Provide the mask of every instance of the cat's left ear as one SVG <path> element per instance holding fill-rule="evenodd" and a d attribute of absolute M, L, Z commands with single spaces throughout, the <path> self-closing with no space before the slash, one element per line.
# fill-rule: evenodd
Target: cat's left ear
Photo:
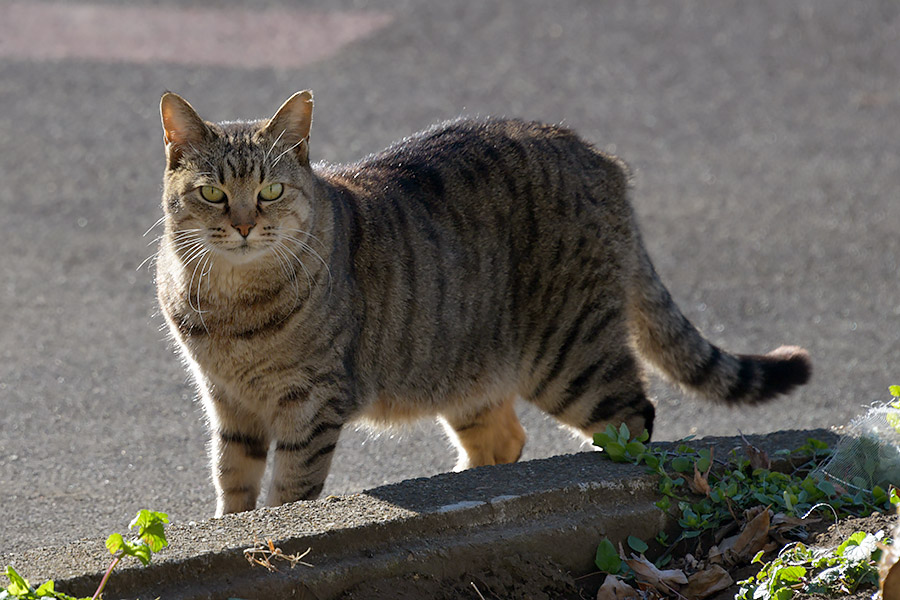
<path fill-rule="evenodd" d="M 302 165 L 309 165 L 308 152 L 308 140 L 311 126 L 313 105 L 313 98 L 311 90 L 305 90 L 294 94 L 283 104 L 265 126 L 264 130 L 267 135 L 279 138 L 279 142 L 292 147 Z"/>
<path fill-rule="evenodd" d="M 210 134 L 209 129 L 190 104 L 178 95 L 167 91 L 162 97 L 160 104 L 160 111 L 163 128 L 167 159 L 169 169 L 173 169 L 178 165 L 185 150 L 198 146 L 209 140 Z"/>

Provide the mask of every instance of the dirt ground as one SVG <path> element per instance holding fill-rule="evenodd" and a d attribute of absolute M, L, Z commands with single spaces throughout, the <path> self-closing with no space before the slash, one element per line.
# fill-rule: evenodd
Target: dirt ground
<path fill-rule="evenodd" d="M 430 575 L 412 574 L 392 579 L 369 582 L 355 587 L 341 596 L 341 600 L 418 600 L 425 598 L 436 600 L 470 599 L 475 600 L 593 600 L 604 577 L 600 573 L 574 575 L 539 557 L 511 555 L 499 558 L 494 564 L 474 569 L 462 576 L 444 577 Z M 821 547 L 835 547 L 852 534 L 858 531 L 873 533 L 883 530 L 888 534 L 896 521 L 894 516 L 876 514 L 865 518 L 850 518 L 831 525 L 821 523 L 810 530 L 807 545 Z M 854 595 L 842 597 L 849 600 L 870 600 L 875 589 L 859 589 Z M 736 582 L 756 572 L 752 566 L 734 569 L 731 574 Z M 736 585 L 708 600 L 731 600 L 739 589 Z M 807 596 L 803 597 L 812 600 L 823 600 L 824 596 Z"/>
<path fill-rule="evenodd" d="M 823 522 L 810 529 L 808 542 L 803 542 L 808 546 L 827 548 L 835 548 L 855 532 L 862 531 L 873 534 L 883 530 L 886 536 L 890 534 L 896 522 L 895 516 L 876 513 L 868 517 L 845 519 L 833 524 Z M 845 600 L 871 600 L 875 588 L 864 588 L 849 596 L 839 596 Z M 736 582 L 745 579 L 756 572 L 756 567 L 744 567 L 731 572 L 732 577 Z M 732 600 L 740 587 L 735 585 L 725 591 L 715 596 L 709 600 Z M 811 600 L 823 600 L 832 597 L 814 594 L 796 597 Z"/>

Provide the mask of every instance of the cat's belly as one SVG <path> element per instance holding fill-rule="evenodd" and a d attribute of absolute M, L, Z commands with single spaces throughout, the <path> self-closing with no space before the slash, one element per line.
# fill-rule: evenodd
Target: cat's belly
<path fill-rule="evenodd" d="M 478 413 L 483 406 L 500 402 L 518 395 L 516 382 L 510 378 L 496 376 L 460 385 L 428 389 L 400 391 L 389 388 L 378 390 L 368 398 L 357 418 L 366 424 L 378 427 L 411 423 L 419 419 L 439 416 Z"/>

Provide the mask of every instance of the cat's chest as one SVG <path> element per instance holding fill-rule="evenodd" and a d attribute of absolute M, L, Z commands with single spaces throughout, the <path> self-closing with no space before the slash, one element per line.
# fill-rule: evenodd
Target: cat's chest
<path fill-rule="evenodd" d="M 197 312 L 188 305 L 175 305 L 167 311 L 168 322 L 182 349 L 207 377 L 220 382 L 255 379 L 270 365 L 275 358 L 288 359 L 293 351 L 293 334 L 299 320 L 297 311 L 286 310 L 254 311 L 239 305 L 210 308 L 205 312 Z"/>
<path fill-rule="evenodd" d="M 203 378 L 218 395 L 243 403 L 254 410 L 265 410 L 267 400 L 273 396 L 273 392 L 282 387 L 287 372 L 292 370 L 289 365 L 295 361 L 293 345 L 277 336 L 264 339 L 242 339 L 211 332 L 187 336 L 179 336 L 181 349 L 201 373 Z"/>

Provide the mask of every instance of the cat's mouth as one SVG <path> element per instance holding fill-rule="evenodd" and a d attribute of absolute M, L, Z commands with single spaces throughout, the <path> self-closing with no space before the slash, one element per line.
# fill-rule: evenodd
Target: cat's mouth
<path fill-rule="evenodd" d="M 219 254 L 236 263 L 247 263 L 259 259 L 265 255 L 267 248 L 267 244 L 257 241 L 243 239 L 239 242 L 234 242 L 227 244 L 215 244 L 214 246 Z"/>

